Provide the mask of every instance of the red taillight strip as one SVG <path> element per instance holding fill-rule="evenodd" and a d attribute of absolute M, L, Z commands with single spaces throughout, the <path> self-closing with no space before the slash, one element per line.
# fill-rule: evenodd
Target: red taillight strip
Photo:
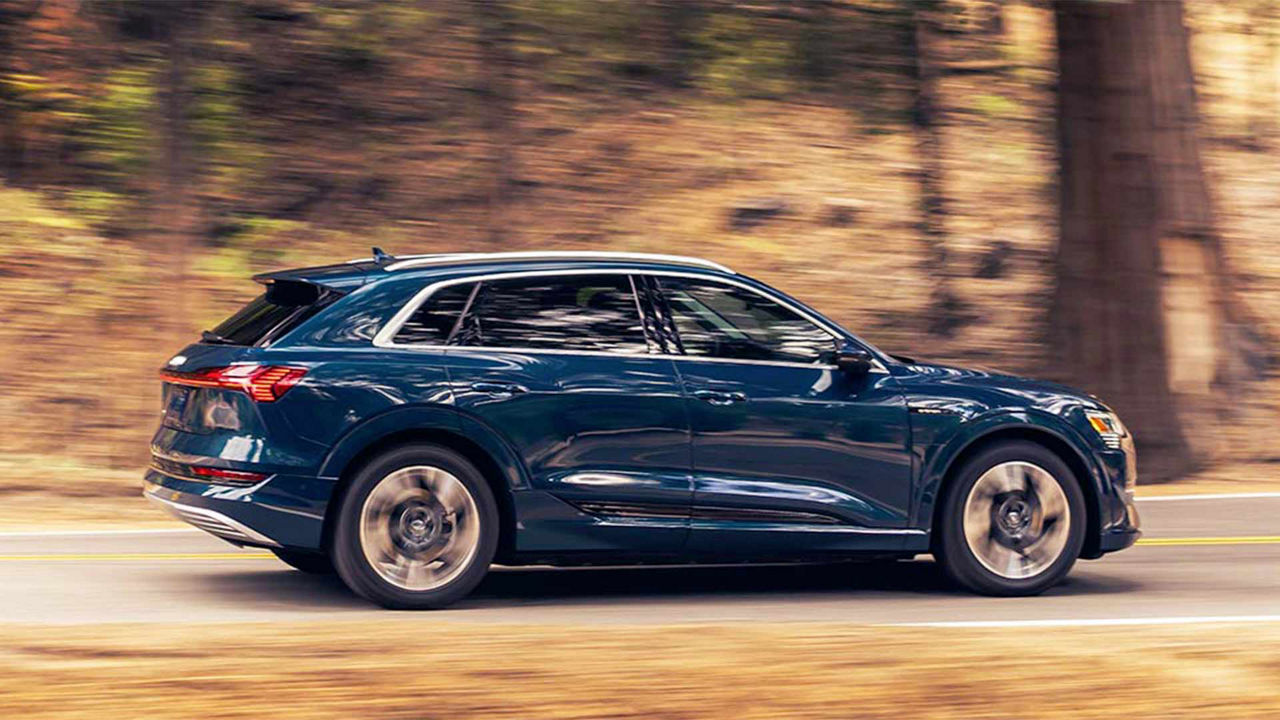
<path fill-rule="evenodd" d="M 269 366 L 245 364 L 213 368 L 188 373 L 162 369 L 159 374 L 163 382 L 192 387 L 212 387 L 242 391 L 258 402 L 272 402 L 277 400 L 298 383 L 308 372 L 305 368 L 282 366 Z"/>
<path fill-rule="evenodd" d="M 256 483 L 266 479 L 269 475 L 262 473 L 230 470 L 219 468 L 203 466 L 191 466 L 190 471 L 196 476 L 218 480 L 232 480 L 249 483 Z"/>

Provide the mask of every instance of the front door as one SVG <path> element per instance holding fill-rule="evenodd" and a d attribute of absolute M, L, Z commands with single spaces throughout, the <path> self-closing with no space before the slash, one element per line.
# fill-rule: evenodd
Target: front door
<path fill-rule="evenodd" d="M 882 548 L 905 529 L 911 491 L 908 414 L 902 397 L 883 368 L 861 376 L 850 376 L 829 364 L 838 336 L 783 301 L 750 286 L 706 278 L 655 276 L 647 281 L 656 290 L 664 325 L 673 325 L 671 345 L 686 394 L 692 432 L 694 491 L 689 550 L 703 552 L 732 547 L 747 553 L 785 552 Z"/>

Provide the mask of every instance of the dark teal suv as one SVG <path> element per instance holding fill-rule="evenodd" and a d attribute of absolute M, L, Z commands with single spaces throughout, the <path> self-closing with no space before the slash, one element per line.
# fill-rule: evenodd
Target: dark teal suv
<path fill-rule="evenodd" d="M 890 357 L 784 293 L 709 261 L 676 256 L 594 252 L 455 254 L 391 257 L 375 249 L 374 258 L 257 276 L 266 291 L 163 367 L 163 420 L 153 440 L 144 494 L 177 516 L 234 544 L 269 548 L 290 565 L 311 572 L 336 571 L 356 593 L 390 608 L 435 608 L 457 601 L 478 584 L 491 564 L 683 563 L 902 557 L 931 553 L 954 582 L 994 596 L 1039 593 L 1063 578 L 1075 561 L 1128 547 L 1138 537 L 1133 443 L 1119 419 L 1095 398 L 1059 385 Z"/>

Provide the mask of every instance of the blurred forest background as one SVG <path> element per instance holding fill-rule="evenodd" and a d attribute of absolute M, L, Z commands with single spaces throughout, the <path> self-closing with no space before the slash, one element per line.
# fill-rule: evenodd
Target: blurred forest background
<path fill-rule="evenodd" d="M 397 253 L 470 250 L 603 249 L 697 254 L 774 284 L 812 303 L 887 351 L 1062 379 L 1103 396 L 1137 432 L 1144 481 L 1212 472 L 1270 474 L 1280 455 L 1274 439 L 1280 386 L 1273 378 L 1274 338 L 1280 337 L 1280 101 L 1280 7 L 1268 0 L 1113 3 L 1030 0 L 604 0 L 436 1 L 277 0 L 134 2 L 123 0 L 0 0 L 0 498 L 43 492 L 133 498 L 158 410 L 158 366 L 255 293 L 255 271 L 365 257 L 373 244 Z"/>

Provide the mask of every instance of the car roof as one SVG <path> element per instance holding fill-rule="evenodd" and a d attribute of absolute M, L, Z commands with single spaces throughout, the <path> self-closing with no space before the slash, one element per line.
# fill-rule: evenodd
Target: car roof
<path fill-rule="evenodd" d="M 523 251 L 487 253 L 451 253 L 356 259 L 345 263 L 268 272 L 254 276 L 255 281 L 265 284 L 287 280 L 308 282 L 338 289 L 348 289 L 385 278 L 453 274 L 465 269 L 467 274 L 482 274 L 533 269 L 552 269 L 633 268 L 637 270 L 678 269 L 701 271 L 710 274 L 737 274 L 726 266 L 696 257 L 663 254 L 598 251 Z"/>

